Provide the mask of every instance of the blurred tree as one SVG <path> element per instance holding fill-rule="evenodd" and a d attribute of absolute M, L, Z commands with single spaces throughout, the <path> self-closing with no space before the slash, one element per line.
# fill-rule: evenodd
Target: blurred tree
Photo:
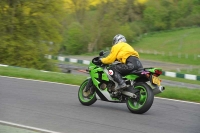
<path fill-rule="evenodd" d="M 85 35 L 83 30 L 84 30 L 81 24 L 76 22 L 75 22 L 71 24 L 66 31 L 64 35 L 64 39 L 62 43 L 62 49 L 61 53 L 66 54 L 74 54 L 72 55 L 77 54 L 75 55 L 81 54 L 87 52 L 87 39 L 86 35 Z"/>
<path fill-rule="evenodd" d="M 81 48 L 81 52 L 87 51 L 90 52 L 95 51 L 102 48 L 106 41 L 108 41 L 105 39 L 109 36 L 111 36 L 110 33 L 110 32 L 112 29 L 116 29 L 116 27 L 114 27 L 115 23 L 117 23 L 113 18 L 116 16 L 112 15 L 114 13 L 110 10 L 113 10 L 112 3 L 113 2 L 104 2 L 100 4 L 95 5 L 97 10 L 93 11 L 88 11 L 84 18 L 84 20 L 82 22 L 78 21 L 75 19 L 77 27 L 78 28 L 79 26 L 80 30 L 76 29 L 75 31 L 75 26 L 69 26 L 71 27 L 67 26 L 66 30 L 71 30 L 65 32 L 65 36 L 64 40 L 62 44 L 62 53 L 65 53 L 63 52 L 64 48 L 65 50 L 69 51 L 66 53 L 71 54 L 75 54 L 74 52 L 70 51 L 67 50 L 72 48 L 72 46 L 79 46 L 74 48 L 74 49 L 78 49 L 75 51 L 80 51 Z M 69 41 L 67 36 L 69 36 L 70 34 L 70 38 L 76 38 L 77 41 L 71 42 L 73 41 Z M 71 15 L 74 16 L 75 12 L 72 12 Z M 111 42 L 109 37 L 109 43 Z M 73 23 L 69 24 L 71 25 Z M 109 21 L 112 20 L 114 21 Z M 75 33 L 76 31 L 76 35 Z"/>
<path fill-rule="evenodd" d="M 70 30 L 65 32 L 65 40 L 62 44 L 62 51 L 67 50 L 67 47 L 75 46 L 74 42 L 68 40 L 68 35 L 71 38 L 77 38 L 76 43 L 75 51 L 78 51 L 79 48 L 85 51 L 91 52 L 106 48 L 111 46 L 113 36 L 120 33 L 126 36 L 128 42 L 133 42 L 140 39 L 143 33 L 151 31 L 155 31 L 166 30 L 182 26 L 198 25 L 200 20 L 199 17 L 199 0 L 161 0 L 163 1 L 157 0 L 81 0 L 65 0 L 67 4 L 67 18 L 65 22 L 66 26 L 65 30 Z M 71 54 L 73 52 L 70 50 Z"/>
<path fill-rule="evenodd" d="M 188 26 L 199 25 L 199 15 L 198 15 L 200 12 L 200 4 L 199 0 L 192 0 L 194 1 L 188 0 L 164 0 L 160 1 L 156 0 L 149 0 L 146 5 L 146 9 L 144 11 L 144 18 L 143 20 L 146 24 L 149 30 L 152 31 L 162 30 L 171 29 L 177 27 Z"/>
<path fill-rule="evenodd" d="M 192 0 L 194 1 L 186 0 L 182 0 L 180 1 L 179 1 L 178 5 L 179 9 L 178 7 L 179 18 L 178 16 L 176 23 L 175 22 L 176 26 L 176 27 L 180 27 L 189 26 L 198 25 L 199 27 L 200 23 L 200 19 L 199 21 L 200 15 L 200 0 Z"/>
<path fill-rule="evenodd" d="M 65 4 L 67 9 L 67 11 L 69 11 L 74 14 L 74 18 L 75 18 L 77 22 L 82 23 L 84 21 L 85 15 L 86 10 L 89 8 L 90 2 L 89 4 L 90 0 L 65 0 Z"/>
<path fill-rule="evenodd" d="M 88 47 L 88 51 L 94 51 L 107 48 L 112 46 L 112 39 L 115 34 L 119 34 L 121 29 L 121 21 L 118 20 L 119 16 L 116 12 L 121 5 L 121 4 L 117 2 L 120 2 L 120 0 L 117 0 L 114 2 L 111 1 L 103 2 L 95 7 L 97 8 L 96 13 L 92 18 L 90 15 L 84 25 L 86 32 L 88 35 L 88 42 L 89 40 Z"/>
<path fill-rule="evenodd" d="M 112 31 L 117 29 L 118 24 L 116 20 L 115 22 L 115 17 L 113 14 L 113 3 L 109 1 L 107 2 L 103 2 L 97 6 L 97 11 L 95 16 L 93 20 L 92 19 L 93 24 L 86 22 L 85 25 L 86 32 L 90 35 L 88 35 L 89 37 L 88 50 L 91 51 L 95 51 L 101 49 L 109 42 L 110 45 L 111 43 L 110 38 L 108 41 L 108 38 L 114 33 L 111 33 Z M 91 20 L 90 18 L 89 21 Z"/>
<path fill-rule="evenodd" d="M 46 1 L 36 0 L 28 0 L 30 1 L 22 0 L 1 0 L 0 3 L 0 38 L 1 42 L 0 49 L 0 63 L 12 65 L 16 66 L 29 67 L 41 69 L 50 69 L 48 61 L 45 57 L 45 54 L 50 54 L 55 53 L 59 49 L 58 44 L 62 39 L 61 34 L 60 36 L 59 30 L 62 26 L 61 27 L 60 21 L 64 12 L 63 9 L 63 4 L 62 0 L 58 1 L 50 0 Z"/>
<path fill-rule="evenodd" d="M 88 10 L 85 15 L 81 14 L 85 17 L 80 21 L 77 19 L 73 19 L 80 24 L 77 26 L 82 28 L 79 31 L 79 35 L 83 35 L 86 40 L 87 41 L 80 39 L 82 38 L 81 36 L 77 37 L 74 37 L 77 35 L 66 32 L 65 33 L 65 39 L 63 40 L 67 40 L 67 35 L 69 35 L 70 34 L 71 38 L 77 38 L 80 40 L 75 42 L 79 43 L 79 44 L 76 45 L 82 46 L 81 50 L 85 49 L 89 52 L 92 52 L 100 49 L 104 49 L 107 47 L 111 47 L 112 41 L 113 36 L 120 33 L 125 35 L 126 36 L 128 41 L 132 42 L 136 34 L 131 28 L 130 24 L 129 23 L 136 20 L 140 19 L 142 14 L 142 8 L 140 8 L 141 4 L 136 1 L 124 0 L 107 0 L 99 2 L 97 1 L 90 2 L 92 1 L 88 0 L 86 5 L 85 5 L 84 1 L 79 1 L 79 5 L 84 5 L 83 7 L 85 11 Z M 63 41 L 62 46 L 62 53 L 64 53 L 63 51 L 71 48 L 71 46 L 76 46 L 71 42 L 67 41 Z M 77 14 L 75 10 L 71 10 L 70 14 L 73 16 L 78 16 L 75 14 Z M 71 3 L 71 9 L 74 5 L 71 2 L 75 0 L 65 0 L 69 2 L 68 7 Z M 96 6 L 95 9 L 89 10 L 91 5 Z M 65 30 L 69 30 L 69 24 Z M 72 50 L 71 53 L 67 52 L 68 54 L 73 53 Z M 86 43 L 84 45 L 80 43 L 84 43 L 82 42 Z M 129 13 L 127 13 L 127 10 L 129 10 Z M 77 49 L 78 52 L 78 47 L 74 48 Z M 82 6 L 78 6 L 79 8 Z M 69 32 L 73 32 L 75 31 L 71 31 Z"/>
<path fill-rule="evenodd" d="M 122 9 L 118 11 L 120 11 L 119 15 L 120 14 L 121 15 L 120 18 L 124 20 L 122 21 L 126 23 L 128 22 L 132 22 L 138 20 L 140 20 L 142 16 L 142 12 L 144 8 L 144 5 L 138 2 L 138 0 L 126 0 L 123 5 Z"/>

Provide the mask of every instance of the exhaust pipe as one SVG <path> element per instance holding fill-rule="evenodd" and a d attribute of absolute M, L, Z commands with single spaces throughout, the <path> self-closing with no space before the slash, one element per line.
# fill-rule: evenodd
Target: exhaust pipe
<path fill-rule="evenodd" d="M 138 96 L 133 93 L 126 91 L 122 91 L 122 95 L 123 94 L 130 97 L 135 98 Z"/>
<path fill-rule="evenodd" d="M 154 88 L 153 91 L 154 95 L 161 93 L 165 90 L 165 87 L 161 86 L 158 86 Z"/>

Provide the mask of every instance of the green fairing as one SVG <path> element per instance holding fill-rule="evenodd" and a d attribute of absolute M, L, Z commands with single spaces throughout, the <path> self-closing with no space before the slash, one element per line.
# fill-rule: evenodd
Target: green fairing
<path fill-rule="evenodd" d="M 90 64 L 89 68 L 91 77 L 93 82 L 95 85 L 95 87 L 96 85 L 98 89 L 98 84 L 101 83 L 97 80 L 99 77 L 99 73 L 97 72 L 103 72 L 102 75 L 102 80 L 107 81 L 109 81 L 109 79 L 105 72 L 104 72 L 103 68 L 98 67 L 97 68 L 95 64 L 91 63 Z"/>
<path fill-rule="evenodd" d="M 162 71 L 162 69 L 160 68 L 152 68 L 148 69 L 150 72 L 154 73 L 156 71 L 154 70 L 158 70 Z"/>
<path fill-rule="evenodd" d="M 89 66 L 89 70 L 92 70 L 97 66 L 91 62 L 90 62 Z"/>
<path fill-rule="evenodd" d="M 107 81 L 109 81 L 109 79 L 106 73 L 103 73 L 102 76 L 102 80 Z"/>
<path fill-rule="evenodd" d="M 134 80 L 139 77 L 139 76 L 131 74 L 132 75 L 126 75 L 125 77 L 130 80 Z"/>
<path fill-rule="evenodd" d="M 92 80 L 94 84 L 97 88 L 99 88 L 98 85 L 100 82 L 96 79 L 93 77 L 92 76 Z"/>

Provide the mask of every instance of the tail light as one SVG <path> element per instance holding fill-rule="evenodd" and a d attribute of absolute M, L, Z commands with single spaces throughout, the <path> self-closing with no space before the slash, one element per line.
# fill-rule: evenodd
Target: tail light
<path fill-rule="evenodd" d="M 162 74 L 162 71 L 160 70 L 155 70 L 155 74 L 158 76 Z"/>

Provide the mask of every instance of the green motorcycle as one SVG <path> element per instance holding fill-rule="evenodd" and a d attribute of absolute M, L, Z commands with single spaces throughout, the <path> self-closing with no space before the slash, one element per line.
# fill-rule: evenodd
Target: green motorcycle
<path fill-rule="evenodd" d="M 117 103 L 126 103 L 128 108 L 132 113 L 141 114 L 142 114 L 148 111 L 152 105 L 154 100 L 154 95 L 155 95 L 164 91 L 165 87 L 164 87 L 160 85 L 161 81 L 158 77 L 162 74 L 162 69 L 160 68 L 144 68 L 137 70 L 134 71 L 127 75 L 124 75 L 123 78 L 126 82 L 127 86 L 127 88 L 125 89 L 120 93 L 115 90 L 118 86 L 118 85 L 109 74 L 108 70 L 109 66 L 104 64 L 100 65 L 96 65 L 96 63 L 99 57 L 100 58 L 105 57 L 106 53 L 107 52 L 100 51 L 99 56 L 94 58 L 90 63 L 88 68 L 87 71 L 90 75 L 90 77 L 85 80 L 80 86 L 78 93 L 78 97 L 81 104 L 88 106 L 92 105 L 94 103 L 98 100 Z"/>

